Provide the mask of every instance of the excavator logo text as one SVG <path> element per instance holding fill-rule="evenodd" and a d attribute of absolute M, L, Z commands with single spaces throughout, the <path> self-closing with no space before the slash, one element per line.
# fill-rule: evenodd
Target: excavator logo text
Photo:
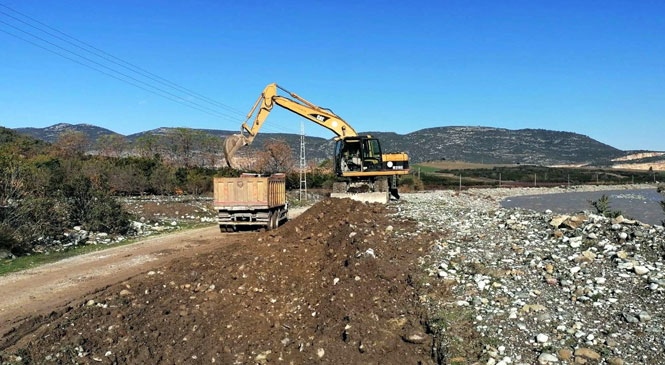
<path fill-rule="evenodd" d="M 328 119 L 330 118 L 322 115 L 316 114 L 311 114 L 312 117 L 319 121 L 324 122 Z"/>

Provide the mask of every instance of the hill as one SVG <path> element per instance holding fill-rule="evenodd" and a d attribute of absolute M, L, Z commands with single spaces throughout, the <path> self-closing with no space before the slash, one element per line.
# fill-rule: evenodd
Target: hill
<path fill-rule="evenodd" d="M 76 132 L 82 133 L 87 137 L 89 141 L 95 141 L 100 137 L 106 135 L 121 135 L 108 129 L 88 124 L 76 124 L 60 123 L 44 128 L 17 128 L 13 130 L 18 133 L 30 136 L 36 139 L 52 143 L 58 140 L 59 136 L 65 133 Z"/>
<path fill-rule="evenodd" d="M 362 132 L 362 134 L 370 134 L 380 139 L 384 152 L 408 152 L 413 163 L 435 160 L 458 160 L 479 163 L 509 164 L 564 165 L 580 165 L 613 166 L 613 160 L 642 152 L 646 161 L 630 160 L 630 163 L 651 163 L 662 158 L 642 151 L 623 151 L 595 140 L 587 136 L 576 133 L 541 129 L 528 129 L 512 130 L 500 128 L 461 126 L 446 126 L 419 130 L 403 135 L 390 132 Z M 96 141 L 100 136 L 120 134 L 107 129 L 88 124 L 68 124 L 63 123 L 44 128 L 19 128 L 14 130 L 48 142 L 55 142 L 59 135 L 66 132 L 80 132 L 86 135 L 90 141 Z M 331 157 L 334 143 L 333 138 L 305 137 L 306 155 L 308 160 L 322 160 Z M 262 133 L 257 136 L 253 149 L 260 148 L 267 141 L 273 139 L 282 140 L 288 143 L 296 156 L 300 148 L 300 136 L 296 134 L 280 133 Z M 126 140 L 131 143 L 146 135 L 162 135 L 175 128 L 159 128 L 126 136 Z M 228 130 L 194 129 L 195 131 L 222 138 L 238 132 Z"/>

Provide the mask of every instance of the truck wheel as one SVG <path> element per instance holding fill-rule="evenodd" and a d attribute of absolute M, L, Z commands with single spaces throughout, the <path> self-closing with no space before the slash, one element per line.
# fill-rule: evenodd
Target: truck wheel
<path fill-rule="evenodd" d="M 271 229 L 275 229 L 278 228 L 279 211 L 273 211 L 270 217 L 270 223 Z"/>
<path fill-rule="evenodd" d="M 267 223 L 264 229 L 268 231 L 273 229 L 274 212 L 269 212 L 268 214 L 268 218 Z"/>

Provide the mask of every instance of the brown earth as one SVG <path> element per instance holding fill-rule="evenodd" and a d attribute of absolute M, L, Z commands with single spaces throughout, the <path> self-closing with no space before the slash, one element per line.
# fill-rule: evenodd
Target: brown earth
<path fill-rule="evenodd" d="M 148 257 L 142 264 L 119 270 L 116 275 L 93 279 L 94 286 L 86 286 L 85 280 L 33 308 L 17 309 L 31 301 L 29 295 L 12 303 L 12 308 L 1 312 L 0 363 L 91 363 L 110 364 L 139 363 L 171 364 L 182 363 L 236 363 L 423 364 L 443 362 L 443 355 L 436 348 L 437 341 L 426 326 L 427 316 L 420 302 L 423 288 L 418 258 L 426 255 L 429 245 L 438 238 L 429 233 L 416 233 L 416 222 L 398 219 L 390 214 L 395 207 L 361 203 L 345 199 L 329 199 L 317 204 L 300 216 L 274 231 L 222 235 L 216 228 L 201 229 L 161 238 L 170 242 L 172 251 Z M 84 263 L 89 269 L 106 265 L 120 265 L 141 255 L 141 246 L 120 247 L 115 260 Z M 48 277 L 71 276 L 53 270 L 46 277 L 37 273 L 28 281 L 39 288 L 41 298 L 58 284 L 50 284 Z M 47 313 L 42 311 L 56 304 L 63 305 Z"/>

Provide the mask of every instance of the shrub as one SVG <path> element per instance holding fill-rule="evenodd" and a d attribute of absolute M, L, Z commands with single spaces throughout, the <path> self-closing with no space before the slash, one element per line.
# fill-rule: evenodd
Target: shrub
<path fill-rule="evenodd" d="M 97 231 L 118 234 L 125 234 L 129 230 L 130 224 L 130 215 L 125 211 L 120 203 L 113 197 L 107 194 L 97 192 L 93 198 L 92 204 L 90 204 L 89 208 L 84 215 L 83 228 L 93 231 Z"/>
<path fill-rule="evenodd" d="M 594 201 L 588 201 L 596 211 L 596 213 L 607 217 L 613 218 L 617 217 L 621 215 L 621 211 L 612 211 L 610 207 L 609 198 L 607 195 L 603 194 L 600 198 Z"/>
<path fill-rule="evenodd" d="M 412 175 L 405 175 L 400 178 L 399 183 L 398 182 L 399 187 L 407 191 L 419 191 L 424 189 L 424 185 L 423 181 L 416 176 Z"/>
<path fill-rule="evenodd" d="M 19 243 L 14 236 L 14 230 L 10 227 L 4 224 L 0 223 L 0 250 L 6 250 L 13 253 L 16 249 Z"/>

